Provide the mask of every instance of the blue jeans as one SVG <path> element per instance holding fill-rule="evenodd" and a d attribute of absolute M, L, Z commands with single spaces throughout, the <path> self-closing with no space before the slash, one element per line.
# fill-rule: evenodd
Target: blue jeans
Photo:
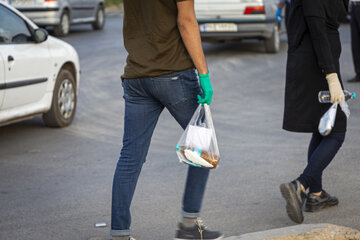
<path fill-rule="evenodd" d="M 307 166 L 304 171 L 298 179 L 302 185 L 312 193 L 316 193 L 322 191 L 322 178 L 323 172 L 333 159 L 342 145 L 344 141 L 345 137 L 345 132 L 334 132 L 327 136 L 322 136 L 317 132 L 312 134 L 312 138 L 309 145 L 308 154 L 308 162 Z"/>
<path fill-rule="evenodd" d="M 202 93 L 194 69 L 189 69 L 183 71 L 175 72 L 171 74 L 159 76 L 134 79 L 125 79 L 123 82 L 125 105 L 125 112 L 123 146 L 121 152 L 116 168 L 113 183 L 111 221 L 111 230 L 110 234 L 113 236 L 123 236 L 130 235 L 130 227 L 131 221 L 130 206 L 142 166 L 145 161 L 153 132 L 161 112 L 165 106 L 183 129 L 185 129 L 197 107 L 197 95 Z M 209 169 L 199 168 L 189 166 L 183 201 L 182 214 L 185 217 L 198 217 L 209 173 Z"/>

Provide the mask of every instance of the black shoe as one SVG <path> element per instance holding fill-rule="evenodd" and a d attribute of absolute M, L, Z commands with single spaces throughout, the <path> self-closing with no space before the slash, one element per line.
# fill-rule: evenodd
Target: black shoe
<path fill-rule="evenodd" d="M 302 211 L 302 207 L 304 203 L 306 198 L 306 194 L 301 190 L 300 183 L 300 182 L 296 180 L 289 183 L 285 183 L 280 185 L 280 190 L 282 195 L 286 201 L 287 202 L 286 209 L 288 215 L 291 220 L 297 223 L 302 223 L 304 220 L 303 212 Z"/>
<path fill-rule="evenodd" d="M 202 223 L 200 219 L 196 220 L 195 221 L 196 225 L 193 227 L 188 228 L 184 227 L 182 223 L 178 223 L 178 228 L 176 231 L 175 240 L 214 240 L 223 239 L 223 235 L 219 232 L 215 231 L 211 231 L 207 230 L 205 226 Z"/>
<path fill-rule="evenodd" d="M 320 196 L 317 196 L 311 193 L 308 195 L 304 211 L 307 212 L 316 212 L 326 208 L 338 205 L 339 201 L 338 198 L 335 197 L 330 195 L 325 191 L 323 190 Z"/>
<path fill-rule="evenodd" d="M 360 82 L 360 75 L 357 75 L 351 79 L 350 79 L 347 81 L 351 83 L 354 82 Z"/>

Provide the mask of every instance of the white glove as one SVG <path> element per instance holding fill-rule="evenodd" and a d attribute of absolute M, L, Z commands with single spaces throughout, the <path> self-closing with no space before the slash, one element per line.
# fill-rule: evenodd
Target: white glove
<path fill-rule="evenodd" d="M 326 74 L 326 79 L 328 83 L 331 99 L 331 103 L 339 103 L 339 104 L 345 100 L 345 98 L 339 79 L 337 73 Z"/>

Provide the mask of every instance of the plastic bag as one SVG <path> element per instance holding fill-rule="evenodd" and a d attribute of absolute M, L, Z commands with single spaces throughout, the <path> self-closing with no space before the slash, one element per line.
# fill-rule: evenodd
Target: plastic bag
<path fill-rule="evenodd" d="M 176 147 L 176 151 L 179 161 L 193 166 L 207 168 L 216 168 L 220 159 L 220 156 L 216 137 L 215 130 L 213 125 L 211 113 L 210 108 L 207 104 L 202 105 L 200 104 L 193 115 L 187 127 L 181 137 Z"/>
<path fill-rule="evenodd" d="M 348 105 L 346 101 L 344 101 L 340 103 L 340 106 L 345 115 L 346 115 L 347 119 L 349 119 L 350 115 L 350 110 Z"/>
<path fill-rule="evenodd" d="M 336 115 L 338 104 L 336 103 L 334 103 L 325 114 L 321 117 L 318 128 L 320 134 L 324 136 L 325 136 L 329 135 L 332 130 L 333 127 L 335 122 Z"/>

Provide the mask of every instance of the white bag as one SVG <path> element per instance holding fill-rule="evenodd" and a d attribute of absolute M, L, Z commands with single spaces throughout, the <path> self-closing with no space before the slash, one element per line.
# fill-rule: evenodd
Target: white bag
<path fill-rule="evenodd" d="M 184 163 L 194 166 L 198 167 L 211 168 L 216 168 L 217 165 L 220 159 L 220 156 L 215 132 L 212 120 L 212 118 L 209 106 L 206 104 L 202 105 L 200 104 L 193 115 L 187 127 L 181 137 L 177 145 L 176 150 L 179 160 Z"/>
<path fill-rule="evenodd" d="M 336 103 L 334 103 L 325 114 L 321 117 L 318 128 L 320 134 L 324 136 L 326 136 L 330 134 L 334 125 L 337 111 L 338 104 Z"/>

